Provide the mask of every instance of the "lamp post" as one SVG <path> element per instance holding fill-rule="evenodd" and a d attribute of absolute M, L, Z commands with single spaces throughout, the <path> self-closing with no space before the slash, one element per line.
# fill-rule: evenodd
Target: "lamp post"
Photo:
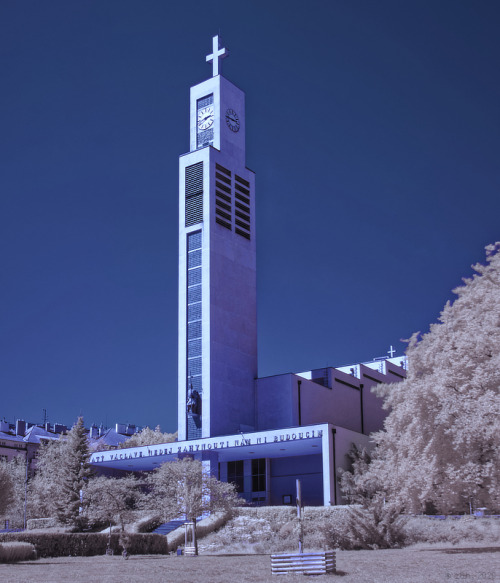
<path fill-rule="evenodd" d="M 299 554 L 303 553 L 303 534 L 302 511 L 302 499 L 301 486 L 301 482 L 298 478 L 296 481 L 296 495 L 297 515 L 299 522 Z"/>

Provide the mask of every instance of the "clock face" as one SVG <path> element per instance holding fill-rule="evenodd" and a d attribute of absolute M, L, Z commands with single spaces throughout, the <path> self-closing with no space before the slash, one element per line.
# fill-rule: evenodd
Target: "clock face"
<path fill-rule="evenodd" d="M 206 130 L 210 128 L 214 122 L 214 105 L 209 105 L 198 110 L 197 117 L 197 126 L 199 130 Z"/>
<path fill-rule="evenodd" d="M 230 130 L 234 132 L 238 132 L 240 128 L 240 123 L 239 118 L 236 112 L 232 109 L 227 109 L 225 119 L 226 117 L 226 122 Z"/>

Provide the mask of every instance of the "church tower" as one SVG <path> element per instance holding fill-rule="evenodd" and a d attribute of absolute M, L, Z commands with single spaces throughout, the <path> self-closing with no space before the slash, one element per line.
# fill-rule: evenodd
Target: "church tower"
<path fill-rule="evenodd" d="M 255 424 L 255 380 L 257 372 L 255 197 L 254 173 L 245 166 L 245 94 L 221 75 L 221 65 L 228 52 L 220 47 L 218 35 L 213 40 L 212 53 L 205 58 L 212 66 L 212 77 L 190 89 L 190 151 L 179 159 L 179 304 L 178 421 L 179 441 L 235 433 L 253 428 Z"/>

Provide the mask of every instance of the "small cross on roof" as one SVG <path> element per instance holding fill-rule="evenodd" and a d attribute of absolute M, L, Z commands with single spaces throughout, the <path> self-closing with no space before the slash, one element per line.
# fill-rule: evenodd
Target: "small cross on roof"
<path fill-rule="evenodd" d="M 212 61 L 213 73 L 214 77 L 218 75 L 222 72 L 222 63 L 219 63 L 219 60 L 224 58 L 228 56 L 229 52 L 226 48 L 220 48 L 219 43 L 219 36 L 217 35 L 213 37 L 212 45 L 212 54 L 206 56 L 206 62 Z"/>
<path fill-rule="evenodd" d="M 392 359 L 393 355 L 394 357 L 394 353 L 397 351 L 392 347 L 394 346 L 391 345 L 389 350 L 387 351 Z"/>

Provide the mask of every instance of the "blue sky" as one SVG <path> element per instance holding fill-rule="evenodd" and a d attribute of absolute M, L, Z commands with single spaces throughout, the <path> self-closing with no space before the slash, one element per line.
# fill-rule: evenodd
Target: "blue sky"
<path fill-rule="evenodd" d="M 362 361 L 384 355 L 391 344 L 402 354 L 406 337 L 429 326 L 473 263 L 484 260 L 484 246 L 500 238 L 500 120 L 499 41 L 500 5 L 496 1 L 356 0 L 166 2 L 158 0 L 4 1 L 0 3 L 0 242 L 2 271 L 0 281 L 0 417 L 41 422 L 45 407 L 50 421 L 70 424 L 82 413 L 87 424 L 127 422 L 176 430 L 178 156 L 188 151 L 189 87 L 212 75 L 204 56 L 211 52 L 211 37 L 219 32 L 231 56 L 224 61 L 224 75 L 247 93 L 247 164 L 257 177 L 259 372 L 261 376 Z"/>

